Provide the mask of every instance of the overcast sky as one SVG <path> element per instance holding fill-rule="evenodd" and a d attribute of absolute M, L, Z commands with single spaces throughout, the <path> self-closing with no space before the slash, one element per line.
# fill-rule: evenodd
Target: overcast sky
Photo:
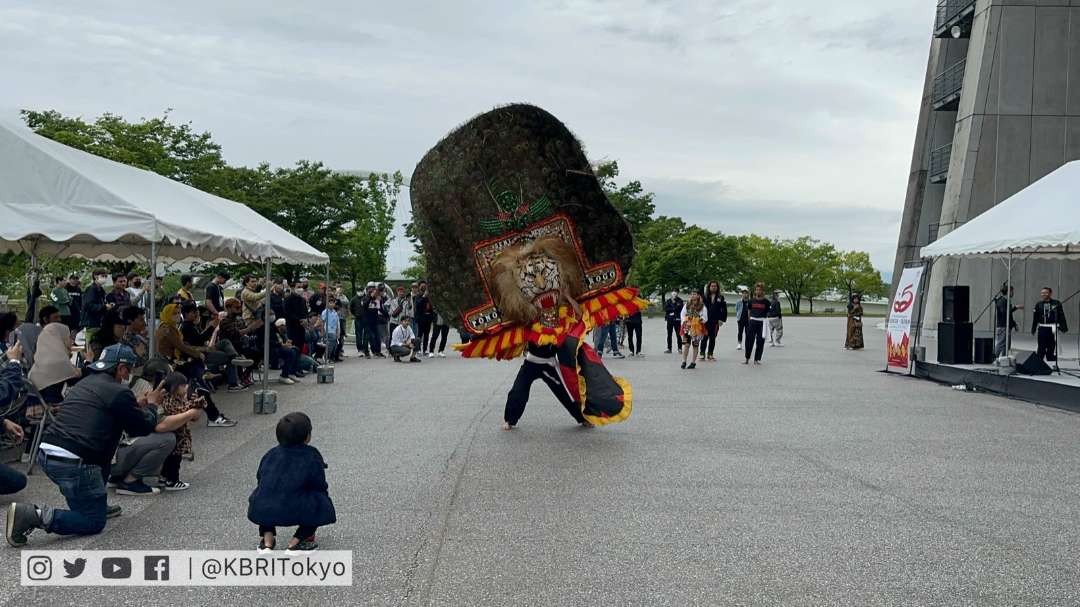
<path fill-rule="evenodd" d="M 935 4 L 932 0 L 827 0 L 603 1 L 577 0 L 287 3 L 257 2 L 41 2 L 0 0 L 0 108 L 50 108 L 91 118 L 107 110 L 131 118 L 157 115 L 171 107 L 175 118 L 212 132 L 231 163 L 289 165 L 302 158 L 317 159 L 334 168 L 410 173 L 421 156 L 455 125 L 498 104 L 521 101 L 538 104 L 559 117 L 579 136 L 592 160 L 618 159 L 624 177 L 638 179 L 656 195 L 657 210 L 718 231 L 791 237 L 808 234 L 846 248 L 868 250 L 879 269 L 891 270 L 903 203 Z M 392 270 L 404 266 L 410 246 L 400 238 L 391 251 Z M 399 217 L 408 218 L 408 198 L 402 196 Z"/>

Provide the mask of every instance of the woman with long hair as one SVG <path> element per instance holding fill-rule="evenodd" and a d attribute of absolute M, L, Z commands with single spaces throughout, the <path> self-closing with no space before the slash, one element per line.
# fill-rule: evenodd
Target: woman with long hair
<path fill-rule="evenodd" d="M 705 323 L 706 333 L 701 349 L 701 358 L 715 361 L 714 354 L 718 329 L 727 321 L 727 304 L 718 281 L 713 280 L 708 283 L 705 290 L 704 302 L 707 312 L 708 321 Z"/>
<path fill-rule="evenodd" d="M 681 315 L 681 327 L 680 332 L 683 338 L 683 360 L 680 368 L 695 369 L 702 337 L 707 334 L 705 325 L 708 321 L 708 311 L 700 294 L 695 292 L 690 297 L 683 309 Z M 688 366 L 687 359 L 692 349 L 693 355 Z"/>
<path fill-rule="evenodd" d="M 862 315 L 863 317 L 863 309 L 861 305 L 861 295 L 855 294 L 852 298 L 848 311 L 847 320 L 847 328 L 845 345 L 845 349 L 858 350 L 864 347 Z"/>
<path fill-rule="evenodd" d="M 749 364 L 750 358 L 753 352 L 755 365 L 759 365 L 763 354 L 765 339 L 765 325 L 771 305 L 771 301 L 765 297 L 765 289 L 763 281 L 755 284 L 753 297 L 745 304 L 748 311 L 748 324 L 746 332 L 745 351 L 745 360 L 743 364 Z"/>

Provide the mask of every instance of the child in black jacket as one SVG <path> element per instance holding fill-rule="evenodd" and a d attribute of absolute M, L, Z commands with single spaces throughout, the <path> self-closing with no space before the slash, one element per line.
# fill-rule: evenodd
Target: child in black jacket
<path fill-rule="evenodd" d="M 336 522 L 336 512 L 329 496 L 325 473 L 326 465 L 319 451 L 310 445 L 312 426 L 310 418 L 305 413 L 296 412 L 285 415 L 277 424 L 276 433 L 279 444 L 263 456 L 257 474 L 258 485 L 249 498 L 248 519 L 259 526 L 260 537 L 259 553 L 267 553 L 275 549 L 276 526 L 299 526 L 286 548 L 288 553 L 312 551 L 318 548 L 314 535 L 317 528 Z"/>

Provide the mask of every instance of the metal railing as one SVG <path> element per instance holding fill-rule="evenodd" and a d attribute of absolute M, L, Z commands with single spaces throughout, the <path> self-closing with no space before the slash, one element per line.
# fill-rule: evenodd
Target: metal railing
<path fill-rule="evenodd" d="M 973 13 L 976 0 L 939 0 L 935 25 L 935 32 L 939 34 L 967 15 Z"/>
<path fill-rule="evenodd" d="M 951 153 L 952 143 L 950 143 L 935 149 L 931 151 L 930 156 L 928 172 L 929 181 L 932 183 L 942 183 L 947 179 L 951 157 Z"/>
<path fill-rule="evenodd" d="M 966 57 L 948 67 L 935 77 L 932 90 L 932 104 L 935 110 L 942 109 L 949 107 L 955 108 L 959 101 L 959 97 L 963 87 L 966 64 Z"/>

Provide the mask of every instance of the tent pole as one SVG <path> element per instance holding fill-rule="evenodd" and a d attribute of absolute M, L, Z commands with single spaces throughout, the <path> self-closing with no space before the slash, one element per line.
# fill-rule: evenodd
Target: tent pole
<path fill-rule="evenodd" d="M 262 389 L 264 396 L 268 392 L 268 380 L 270 369 L 270 332 L 271 328 L 269 292 L 263 304 L 264 312 L 264 353 L 263 362 Z M 265 289 L 270 289 L 272 265 L 272 260 L 268 257 L 266 261 L 266 276 Z"/>
<path fill-rule="evenodd" d="M 148 324 L 149 330 L 149 350 L 148 358 L 154 358 L 156 351 L 156 320 L 157 316 L 156 309 L 156 285 L 157 275 L 156 271 L 157 259 L 157 243 L 151 241 L 149 263 L 150 265 L 148 279 L 150 281 L 149 312 Z"/>
<path fill-rule="evenodd" d="M 1006 285 L 1007 289 L 1006 326 L 1006 360 L 1011 354 L 1011 329 L 1010 322 L 1013 304 L 1012 299 L 1012 276 L 1013 256 L 1012 251 L 1010 248 L 1007 265 L 1007 278 Z M 996 327 L 996 318 L 995 325 Z"/>

